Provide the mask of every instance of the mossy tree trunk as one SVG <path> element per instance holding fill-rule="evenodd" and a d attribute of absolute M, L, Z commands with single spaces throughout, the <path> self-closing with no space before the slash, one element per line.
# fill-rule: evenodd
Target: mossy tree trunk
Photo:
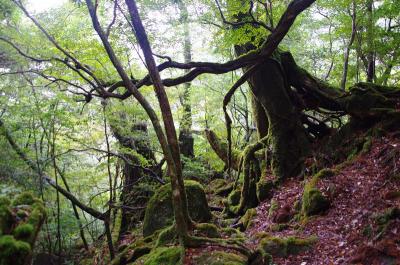
<path fill-rule="evenodd" d="M 280 62 L 279 53 L 275 53 L 277 58 L 270 58 L 260 65 L 257 71 L 250 77 L 249 82 L 255 98 L 263 108 L 268 119 L 268 136 L 269 145 L 272 149 L 271 166 L 273 172 L 275 176 L 281 179 L 295 176 L 301 172 L 303 162 L 309 151 L 309 142 L 304 128 L 301 122 L 301 116 L 290 98 L 290 88 L 286 79 L 286 75 Z"/>
<path fill-rule="evenodd" d="M 194 157 L 194 140 L 192 132 L 192 115 L 190 97 L 190 91 L 191 83 L 183 83 L 183 91 L 180 97 L 181 104 L 183 108 L 182 116 L 180 121 L 179 142 L 181 154 L 187 157 Z M 184 59 L 184 63 L 188 63 L 192 61 L 191 43 L 190 36 L 189 26 L 188 11 L 186 5 L 182 0 L 176 1 L 180 12 L 180 21 L 183 25 L 184 36 L 183 51 Z M 184 72 L 186 75 L 189 71 L 187 68 Z"/>
<path fill-rule="evenodd" d="M 113 134 L 121 146 L 137 153 L 138 156 L 133 155 L 130 152 L 121 154 L 127 159 L 123 163 L 123 176 L 122 189 L 120 197 L 120 201 L 122 202 L 121 214 L 121 218 L 119 226 L 119 240 L 126 233 L 132 229 L 135 222 L 143 214 L 137 209 L 147 202 L 145 194 L 141 194 L 135 193 L 135 188 L 138 181 L 143 178 L 150 175 L 143 169 L 147 169 L 151 170 L 156 164 L 156 160 L 153 152 L 151 149 L 150 140 L 147 131 L 147 125 L 143 122 L 138 122 L 133 125 L 129 135 L 123 135 L 117 128 L 112 126 Z M 140 165 L 144 162 L 138 157 L 140 156 L 146 160 L 147 165 Z M 130 124 L 125 120 L 124 124 Z"/>

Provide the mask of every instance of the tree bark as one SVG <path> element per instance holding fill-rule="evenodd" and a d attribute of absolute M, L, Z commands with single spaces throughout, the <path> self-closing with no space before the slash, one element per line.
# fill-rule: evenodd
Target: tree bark
<path fill-rule="evenodd" d="M 183 83 L 183 92 L 181 96 L 180 96 L 183 109 L 182 119 L 181 117 L 180 124 L 179 141 L 181 154 L 187 157 L 194 157 L 194 139 L 192 133 L 192 115 L 190 97 L 190 91 L 191 83 Z M 178 0 L 177 2 L 180 12 L 180 21 L 183 25 L 184 33 L 184 48 L 183 52 L 184 56 L 184 63 L 188 63 L 192 61 L 191 50 L 191 44 L 189 26 L 188 10 L 185 4 L 182 0 Z M 184 72 L 186 75 L 189 71 L 189 69 L 185 69 Z"/>
<path fill-rule="evenodd" d="M 300 119 L 300 114 L 289 97 L 289 88 L 286 75 L 280 61 L 280 58 L 272 58 L 265 61 L 251 77 L 249 81 L 251 85 L 252 92 L 263 108 L 268 118 L 268 130 L 269 144 L 272 149 L 271 167 L 275 176 L 281 179 L 298 175 L 302 169 L 304 160 L 309 152 L 309 142 L 304 128 Z"/>

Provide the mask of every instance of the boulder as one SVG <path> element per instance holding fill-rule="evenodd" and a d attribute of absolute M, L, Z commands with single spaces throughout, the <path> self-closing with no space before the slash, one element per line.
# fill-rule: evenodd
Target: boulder
<path fill-rule="evenodd" d="M 208 252 L 203 253 L 195 259 L 195 264 L 200 265 L 243 265 L 247 264 L 247 258 L 237 254 L 224 252 L 220 251 L 214 251 L 210 253 Z"/>
<path fill-rule="evenodd" d="M 161 229 L 173 224 L 174 218 L 172 202 L 172 195 L 171 184 L 166 184 L 158 189 L 148 203 L 146 208 L 143 226 L 143 236 L 146 237 Z M 187 196 L 189 213 L 194 222 L 205 223 L 211 220 L 212 216 L 209 208 L 203 186 L 199 183 L 188 179 L 185 183 L 185 188 Z"/>

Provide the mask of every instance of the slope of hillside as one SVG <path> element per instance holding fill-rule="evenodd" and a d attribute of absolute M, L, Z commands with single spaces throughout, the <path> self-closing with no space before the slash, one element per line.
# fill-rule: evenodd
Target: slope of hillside
<path fill-rule="evenodd" d="M 333 175 L 319 179 L 317 186 L 330 201 L 330 207 L 323 214 L 305 218 L 294 218 L 286 225 L 277 225 L 277 214 L 292 216 L 294 202 L 301 200 L 304 185 L 300 185 L 299 180 L 290 180 L 285 183 L 275 193 L 271 201 L 269 200 L 257 207 L 257 216 L 246 233 L 249 238 L 248 244 L 255 247 L 258 242 L 256 235 L 264 231 L 270 236 L 282 237 L 295 236 L 303 239 L 314 235 L 318 240 L 308 250 L 297 255 L 289 255 L 285 257 L 274 256 L 274 264 L 352 264 L 400 264 L 400 142 L 399 135 L 393 134 L 372 139 L 369 151 L 365 152 L 342 164 L 332 168 Z M 275 215 L 270 213 L 271 202 L 278 209 Z"/>

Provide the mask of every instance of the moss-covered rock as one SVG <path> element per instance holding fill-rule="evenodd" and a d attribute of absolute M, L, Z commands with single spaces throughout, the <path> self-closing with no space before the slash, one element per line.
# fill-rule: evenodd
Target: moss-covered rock
<path fill-rule="evenodd" d="M 131 263 L 136 261 L 139 259 L 141 262 L 137 264 L 139 264 L 143 265 L 143 261 L 142 257 L 147 254 L 154 248 L 154 244 L 158 235 L 158 233 L 156 233 L 151 236 L 144 238 L 137 239 L 137 240 L 126 247 L 112 260 L 111 265 L 131 264 Z"/>
<path fill-rule="evenodd" d="M 274 182 L 270 180 L 261 179 L 257 184 L 256 187 L 256 193 L 258 201 L 261 202 L 271 197 L 272 195 L 272 191 L 274 187 Z"/>
<path fill-rule="evenodd" d="M 30 264 L 32 251 L 38 233 L 46 217 L 45 209 L 41 201 L 33 197 L 31 193 L 24 192 L 15 197 L 12 203 L 7 199 L 0 199 L 0 265 L 12 264 L 15 265 L 21 265 Z M 15 217 L 13 213 L 16 213 Z"/>
<path fill-rule="evenodd" d="M 145 216 L 143 224 L 143 235 L 146 237 L 161 229 L 173 224 L 174 219 L 172 201 L 171 197 L 172 193 L 170 184 L 166 184 L 158 189 L 148 203 L 145 213 Z M 184 182 L 187 195 L 189 212 L 192 219 L 197 222 L 208 222 L 212 217 L 210 210 L 208 206 L 205 193 L 202 185 L 194 181 L 188 180 Z"/>
<path fill-rule="evenodd" d="M 164 246 L 170 244 L 174 244 L 176 241 L 177 237 L 175 225 L 171 225 L 171 226 L 161 230 L 158 236 L 156 244 L 156 247 L 159 247 Z"/>
<path fill-rule="evenodd" d="M 306 216 L 310 216 L 319 214 L 327 210 L 330 206 L 330 202 L 321 192 L 321 191 L 316 188 L 310 188 L 304 190 L 302 204 L 302 211 Z"/>
<path fill-rule="evenodd" d="M 318 179 L 328 178 L 333 176 L 338 173 L 334 170 L 326 168 L 327 169 L 323 169 L 318 172 L 314 177 Z"/>
<path fill-rule="evenodd" d="M 183 255 L 183 248 L 179 247 L 160 247 L 153 249 L 150 253 L 142 257 L 137 261 L 139 262 L 143 262 L 144 265 L 175 265 L 182 264 L 181 258 Z"/>
<path fill-rule="evenodd" d="M 233 183 L 231 183 L 224 179 L 218 178 L 213 180 L 208 184 L 208 192 L 219 196 L 227 196 L 233 189 Z"/>
<path fill-rule="evenodd" d="M 0 235 L 9 233 L 11 229 L 13 222 L 13 217 L 10 208 L 6 205 L 1 205 L 0 203 Z"/>
<path fill-rule="evenodd" d="M 247 264 L 247 260 L 245 257 L 232 253 L 228 253 L 220 251 L 214 251 L 210 253 L 208 252 L 204 253 L 198 257 L 194 260 L 196 265 L 243 265 Z"/>
<path fill-rule="evenodd" d="M 12 203 L 11 202 L 8 198 L 4 196 L 0 196 L 0 206 L 8 206 Z"/>
<path fill-rule="evenodd" d="M 13 232 L 13 234 L 16 239 L 24 241 L 29 243 L 30 242 L 31 242 L 34 235 L 34 227 L 30 224 L 24 223 L 26 224 L 21 224 L 16 227 Z"/>
<path fill-rule="evenodd" d="M 236 189 L 232 191 L 228 196 L 227 201 L 228 205 L 235 206 L 233 205 L 238 205 L 240 201 L 241 195 L 241 191 L 240 189 Z"/>
<path fill-rule="evenodd" d="M 221 236 L 218 228 L 216 225 L 209 223 L 201 223 L 196 225 L 196 232 L 201 236 L 212 238 L 220 238 Z"/>
<path fill-rule="evenodd" d="M 272 219 L 276 212 L 279 208 L 279 204 L 277 200 L 273 199 L 270 203 L 270 207 L 268 211 L 268 216 L 271 220 Z"/>
<path fill-rule="evenodd" d="M 24 192 L 16 196 L 12 202 L 13 207 L 14 206 L 23 205 L 31 205 L 35 203 L 37 201 L 32 194 L 33 193 L 28 192 Z"/>
<path fill-rule="evenodd" d="M 241 218 L 239 222 L 242 224 L 244 230 L 245 230 L 251 225 L 252 221 L 252 220 L 257 214 L 257 212 L 255 208 L 250 208 L 252 209 L 248 209 L 244 215 Z"/>
<path fill-rule="evenodd" d="M 290 255 L 295 255 L 301 252 L 309 249 L 317 240 L 315 237 L 312 237 L 304 239 L 295 237 L 289 237 L 281 238 L 277 237 L 267 236 L 262 239 L 259 246 L 262 250 L 274 256 L 283 257 Z"/>
<path fill-rule="evenodd" d="M 29 244 L 25 242 L 17 240 L 11 235 L 0 236 L 0 265 L 23 265 L 28 264 L 28 259 L 31 254 L 31 248 Z"/>
<path fill-rule="evenodd" d="M 315 175 L 305 184 L 302 198 L 302 202 L 301 215 L 304 216 L 310 216 L 319 214 L 327 210 L 330 206 L 330 202 L 328 198 L 322 194 L 322 193 L 316 186 L 319 180 L 324 177 L 334 174 L 334 173 L 329 171 L 323 170 Z"/>

